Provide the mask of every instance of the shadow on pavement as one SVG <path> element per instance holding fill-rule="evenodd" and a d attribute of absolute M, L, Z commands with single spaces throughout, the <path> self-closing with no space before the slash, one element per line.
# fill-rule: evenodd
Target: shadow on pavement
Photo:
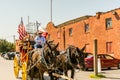
<path fill-rule="evenodd" d="M 106 79 L 109 79 L 120 80 L 120 78 L 110 77 L 106 77 Z"/>

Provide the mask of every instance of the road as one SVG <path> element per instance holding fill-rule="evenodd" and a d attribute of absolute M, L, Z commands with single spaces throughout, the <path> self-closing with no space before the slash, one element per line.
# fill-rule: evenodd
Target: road
<path fill-rule="evenodd" d="M 13 61 L 11 60 L 6 60 L 1 57 L 0 58 L 0 80 L 16 80 L 15 76 L 14 78 L 13 67 Z"/>
<path fill-rule="evenodd" d="M 75 76 L 75 80 L 120 80 L 120 68 L 119 70 L 117 69 L 112 68 L 114 69 L 110 70 L 103 70 L 99 73 L 106 76 L 106 78 L 99 79 L 95 79 L 88 77 L 92 74 L 94 74 L 94 72 L 92 71 L 76 71 Z M 0 58 L 0 80 L 21 80 L 21 72 L 19 75 L 19 79 L 16 79 L 14 75 L 14 73 L 13 70 L 14 72 L 13 67 L 13 60 L 9 60 L 3 59 L 1 56 Z M 46 75 L 45 80 L 49 80 L 49 76 L 48 78 Z M 35 79 L 33 80 L 37 80 L 39 79 Z M 64 79 L 59 79 L 62 80 Z"/>

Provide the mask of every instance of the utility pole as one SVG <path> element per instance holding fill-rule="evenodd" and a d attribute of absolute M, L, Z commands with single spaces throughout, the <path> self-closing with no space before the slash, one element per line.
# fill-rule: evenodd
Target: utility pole
<path fill-rule="evenodd" d="M 52 0 L 50 2 L 50 11 L 51 23 L 52 21 Z"/>
<path fill-rule="evenodd" d="M 36 20 L 36 23 L 37 31 L 40 29 L 38 29 L 41 24 Z"/>

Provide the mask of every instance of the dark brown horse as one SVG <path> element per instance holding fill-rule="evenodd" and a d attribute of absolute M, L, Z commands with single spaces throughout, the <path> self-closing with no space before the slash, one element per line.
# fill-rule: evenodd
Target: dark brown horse
<path fill-rule="evenodd" d="M 81 61 L 82 61 L 84 60 L 80 60 L 84 58 L 80 58 L 84 56 L 79 57 L 81 56 L 79 55 L 83 54 L 83 50 L 85 49 L 80 49 L 77 47 L 70 45 L 65 51 L 64 53 L 57 56 L 55 67 L 55 72 L 59 74 L 66 74 L 64 75 L 68 76 L 67 72 L 69 71 L 67 70 L 71 70 L 71 78 L 74 78 L 75 70 L 77 68 L 81 69 L 80 68 L 82 67 L 79 67 L 83 65 Z"/>
<path fill-rule="evenodd" d="M 82 49 L 78 48 L 77 49 L 77 50 L 79 54 L 79 58 L 80 56 L 79 61 L 81 66 L 81 70 L 82 70 L 86 71 L 87 69 L 85 67 L 85 59 L 88 55 L 92 55 L 92 53 L 86 52 L 82 52 L 85 50 L 86 46 L 85 45 Z"/>
<path fill-rule="evenodd" d="M 45 71 L 49 73 L 48 74 L 50 74 L 52 76 L 51 74 L 53 73 L 50 73 L 49 72 L 53 66 L 56 56 L 59 54 L 59 51 L 57 50 L 58 44 L 53 44 L 53 42 L 50 43 L 48 42 L 47 41 L 43 49 L 39 49 L 33 50 L 31 54 L 29 54 L 29 60 L 30 58 L 29 63 L 31 69 L 29 70 L 29 74 L 31 78 L 31 80 L 33 80 L 33 78 L 35 75 L 36 74 L 40 75 L 39 76 L 39 80 L 44 80 L 43 76 Z"/>

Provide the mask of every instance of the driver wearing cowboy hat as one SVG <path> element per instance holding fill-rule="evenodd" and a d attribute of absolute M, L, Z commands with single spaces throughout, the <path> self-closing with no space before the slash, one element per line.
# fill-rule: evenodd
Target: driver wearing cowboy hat
<path fill-rule="evenodd" d="M 45 37 L 42 36 L 43 31 L 42 33 L 42 31 L 38 31 L 37 34 L 37 35 L 34 40 L 35 42 L 34 48 L 40 48 L 44 47 L 44 45 L 46 41 Z"/>

